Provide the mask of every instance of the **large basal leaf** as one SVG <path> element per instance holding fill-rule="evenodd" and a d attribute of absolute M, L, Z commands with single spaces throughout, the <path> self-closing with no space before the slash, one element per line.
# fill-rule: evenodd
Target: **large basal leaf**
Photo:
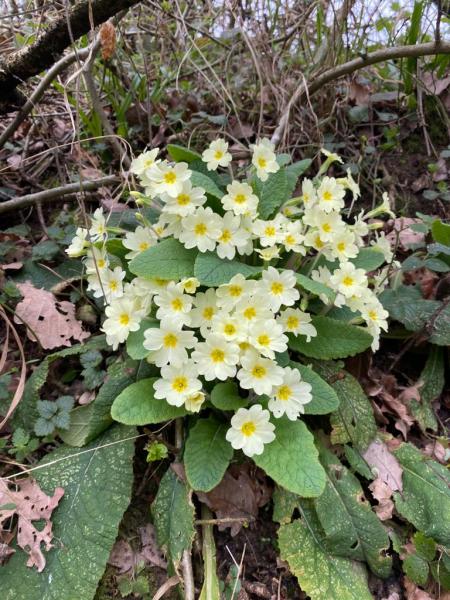
<path fill-rule="evenodd" d="M 404 443 L 393 453 L 403 467 L 403 492 L 394 494 L 396 510 L 419 530 L 439 543 L 450 546 L 450 475 L 447 469 L 435 461 L 426 456 L 411 444 Z"/>
<path fill-rule="evenodd" d="M 432 326 L 431 335 L 429 341 L 433 344 L 441 346 L 446 346 L 450 345 L 450 305 L 442 303 L 440 309 L 432 318 Z"/>
<path fill-rule="evenodd" d="M 312 338 L 308 343 L 305 336 L 299 335 L 300 336 L 289 335 L 289 347 L 294 350 L 306 356 L 324 360 L 329 360 L 353 356 L 365 350 L 372 344 L 373 340 L 372 336 L 363 328 L 356 326 L 324 316 L 316 316 L 312 318 L 312 324 L 317 328 L 317 336 Z"/>
<path fill-rule="evenodd" d="M 436 432 L 438 424 L 432 406 L 432 402 L 438 398 L 442 392 L 445 382 L 445 374 L 444 353 L 443 349 L 436 346 L 431 346 L 425 366 L 421 373 L 419 380 L 424 384 L 419 388 L 420 400 L 411 399 L 410 404 L 410 409 L 411 413 L 417 420 L 422 430 L 430 429 Z"/>
<path fill-rule="evenodd" d="M 217 408 L 221 410 L 235 410 L 248 405 L 248 399 L 240 397 L 236 383 L 230 380 L 226 382 L 216 384 L 212 390 L 210 398 L 212 404 Z"/>
<path fill-rule="evenodd" d="M 148 317 L 143 319 L 138 330 L 129 334 L 126 343 L 127 352 L 131 358 L 138 360 L 144 359 L 148 356 L 149 352 L 143 345 L 145 338 L 144 334 L 147 329 L 152 328 L 158 328 L 160 324 L 159 320 Z"/>
<path fill-rule="evenodd" d="M 196 152 L 189 149 L 183 146 L 175 144 L 167 144 L 167 151 L 171 158 L 176 162 L 183 162 L 190 163 L 197 160 L 201 160 L 201 155 Z"/>
<path fill-rule="evenodd" d="M 300 273 L 295 274 L 298 285 L 305 290 L 317 296 L 324 295 L 329 302 L 333 302 L 337 294 L 330 288 L 324 284 L 313 280 L 307 276 Z"/>
<path fill-rule="evenodd" d="M 347 468 L 342 465 L 335 455 L 320 444 L 319 453 L 321 462 L 325 469 L 327 477 L 325 489 L 322 495 L 315 500 L 315 508 L 326 537 L 326 545 L 332 554 L 367 562 L 372 571 L 380 577 L 387 577 L 391 571 L 392 559 L 386 555 L 390 545 L 389 538 L 379 519 L 374 513 L 365 497 L 359 481 Z"/>
<path fill-rule="evenodd" d="M 311 163 L 311 159 L 306 159 L 285 167 L 281 167 L 278 172 L 270 175 L 265 183 L 255 179 L 255 190 L 259 198 L 258 211 L 260 218 L 265 219 L 272 217 L 277 210 L 288 200 L 291 198 L 296 186 L 299 176 L 307 170 Z"/>
<path fill-rule="evenodd" d="M 356 268 L 360 268 L 367 272 L 370 272 L 375 270 L 381 266 L 386 262 L 384 255 L 382 252 L 374 248 L 360 248 L 358 255 L 354 258 L 349 260 L 354 264 Z"/>
<path fill-rule="evenodd" d="M 200 419 L 190 431 L 185 446 L 183 458 L 188 482 L 194 490 L 208 492 L 220 483 L 233 455 L 233 447 L 226 441 L 225 436 L 228 427 L 223 423 L 218 422 L 213 416 L 207 419 Z"/>
<path fill-rule="evenodd" d="M 325 472 L 318 459 L 318 452 L 314 444 L 314 438 L 302 421 L 290 421 L 285 417 L 275 420 L 275 440 L 264 447 L 264 452 L 258 456 L 253 456 L 254 462 L 268 474 L 277 483 L 284 488 L 303 497 L 316 497 L 322 493 L 325 485 Z"/>
<path fill-rule="evenodd" d="M 296 362 L 292 361 L 288 364 L 293 368 L 296 368 L 300 373 L 303 380 L 312 386 L 311 394 L 313 400 L 304 406 L 305 410 L 305 414 L 327 414 L 336 410 L 340 403 L 339 399 L 334 389 L 316 373 L 311 368 Z"/>
<path fill-rule="evenodd" d="M 334 389 L 340 401 L 340 406 L 331 417 L 332 430 L 331 435 L 332 444 L 344 444 L 351 441 L 357 450 L 364 451 L 375 436 L 377 429 L 371 404 L 357 380 L 342 368 L 342 363 L 314 361 L 313 365 L 315 369 Z"/>
<path fill-rule="evenodd" d="M 158 492 L 151 508 L 152 515 L 156 531 L 158 544 L 163 551 L 167 553 L 177 571 L 185 549 L 189 552 L 195 536 L 194 519 L 194 507 L 191 500 L 191 492 L 187 484 L 180 480 L 173 470 L 169 468 L 160 481 Z"/>
<path fill-rule="evenodd" d="M 162 239 L 157 245 L 151 247 L 140 254 L 130 261 L 129 268 L 132 273 L 140 277 L 148 279 L 159 278 L 169 280 L 179 280 L 183 278 L 192 277 L 194 274 L 194 265 L 197 254 L 197 249 L 187 249 L 177 240 L 173 238 Z"/>
<path fill-rule="evenodd" d="M 157 378 L 148 378 L 136 382 L 130 385 L 120 393 L 114 401 L 111 410 L 111 415 L 114 420 L 129 425 L 144 425 L 164 422 L 187 414 L 187 411 L 182 407 L 177 407 L 170 405 L 164 400 L 155 398 L 153 385 Z"/>
<path fill-rule="evenodd" d="M 210 287 L 215 287 L 229 282 L 234 275 L 241 274 L 245 277 L 247 277 L 261 273 L 264 267 L 251 266 L 236 260 L 221 259 L 215 252 L 207 252 L 205 253 L 199 253 L 195 261 L 194 275 L 197 277 L 201 284 Z"/>
<path fill-rule="evenodd" d="M 48 465 L 34 473 L 43 491 L 52 493 L 56 487 L 63 486 L 65 494 L 52 516 L 54 539 L 54 547 L 46 555 L 47 564 L 43 573 L 25 566 L 27 556 L 18 551 L 1 570 L 0 583 L 0 594 L 3 600 L 90 600 L 94 597 L 98 583 L 105 569 L 110 552 L 116 538 L 119 524 L 130 500 L 133 477 L 134 428 L 115 425 L 80 452 L 63 445 L 47 455 L 40 465 Z"/>
<path fill-rule="evenodd" d="M 433 300 L 424 300 L 419 289 L 413 286 L 407 286 L 401 285 L 396 289 L 386 289 L 379 297 L 384 307 L 389 313 L 391 318 L 403 324 L 409 331 L 417 331 L 423 328 L 429 321 L 432 316 L 441 306 L 440 302 Z"/>
<path fill-rule="evenodd" d="M 127 387 L 135 381 L 139 370 L 139 365 L 136 361 L 129 360 L 114 363 L 108 369 L 105 382 L 98 391 L 93 401 L 87 405 L 76 407 L 70 414 L 70 425 L 68 429 L 59 431 L 59 436 L 68 445 L 80 447 L 93 440 L 112 423 L 111 412 L 111 406 L 115 398 Z"/>
<path fill-rule="evenodd" d="M 313 600 L 374 600 L 368 589 L 366 571 L 360 563 L 344 558 L 334 556 L 325 549 L 309 527 L 299 519 L 289 524 L 281 525 L 278 535 L 281 558 L 288 562 L 291 572 L 296 576 L 303 591 Z"/>
<path fill-rule="evenodd" d="M 207 194 L 215 198 L 220 200 L 224 196 L 224 192 L 218 187 L 211 177 L 202 173 L 197 171 L 193 171 L 190 180 L 193 187 L 200 187 L 204 189 Z"/>

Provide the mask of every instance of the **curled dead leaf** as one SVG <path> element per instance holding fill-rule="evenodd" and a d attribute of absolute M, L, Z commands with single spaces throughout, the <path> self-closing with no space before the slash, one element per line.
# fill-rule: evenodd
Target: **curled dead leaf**
<path fill-rule="evenodd" d="M 114 26 L 109 20 L 101 25 L 99 33 L 100 42 L 101 46 L 101 54 L 104 61 L 109 60 L 115 52 L 116 44 L 116 34 Z"/>

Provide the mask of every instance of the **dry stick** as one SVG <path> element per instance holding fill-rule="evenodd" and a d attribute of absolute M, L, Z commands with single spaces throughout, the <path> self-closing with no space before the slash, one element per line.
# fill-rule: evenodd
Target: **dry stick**
<path fill-rule="evenodd" d="M 337 66 L 329 69 L 318 75 L 313 77 L 310 83 L 302 84 L 295 90 L 288 103 L 272 136 L 271 140 L 276 146 L 280 142 L 287 127 L 291 110 L 300 98 L 307 92 L 311 95 L 320 89 L 326 84 L 356 71 L 367 66 L 388 60 L 411 57 L 418 57 L 437 54 L 450 54 L 450 42 L 441 42 L 437 44 L 433 42 L 421 44 L 400 46 L 391 48 L 386 48 L 369 53 Z"/>
<path fill-rule="evenodd" d="M 166 593 L 168 591 L 179 583 L 180 580 L 177 574 L 173 576 L 169 579 L 158 589 L 156 593 L 153 597 L 152 600 L 160 600 Z"/>
<path fill-rule="evenodd" d="M 96 180 L 74 183 L 63 186 L 57 187 L 39 192 L 22 196 L 17 198 L 0 203 L 0 214 L 15 210 L 19 210 L 33 205 L 37 202 L 49 202 L 57 200 L 62 196 L 66 197 L 71 196 L 77 192 L 92 191 L 105 186 L 112 185 L 121 181 L 117 176 L 111 175 Z"/>

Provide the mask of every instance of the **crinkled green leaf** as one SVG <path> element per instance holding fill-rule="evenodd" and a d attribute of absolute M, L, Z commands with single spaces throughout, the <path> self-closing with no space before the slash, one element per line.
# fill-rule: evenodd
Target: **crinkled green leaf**
<path fill-rule="evenodd" d="M 411 399 L 410 404 L 410 409 L 411 413 L 417 420 L 422 430 L 430 429 L 436 432 L 437 428 L 437 422 L 434 411 L 431 403 L 438 398 L 442 392 L 445 383 L 444 360 L 444 354 L 443 349 L 435 346 L 431 346 L 427 360 L 419 379 L 422 383 L 419 389 L 420 400 Z"/>
<path fill-rule="evenodd" d="M 228 426 L 211 417 L 207 419 L 199 419 L 195 425 L 189 432 L 183 457 L 188 482 L 194 490 L 208 492 L 220 483 L 233 455 L 233 449 L 225 437 Z"/>
<path fill-rule="evenodd" d="M 444 223 L 440 220 L 435 220 L 432 225 L 432 235 L 434 240 L 438 243 L 448 247 L 450 246 L 450 225 Z"/>
<path fill-rule="evenodd" d="M 201 155 L 196 152 L 177 144 L 167 144 L 167 151 L 171 158 L 176 162 L 183 162 L 190 163 L 196 160 L 201 160 Z"/>
<path fill-rule="evenodd" d="M 290 523 L 295 509 L 299 506 L 299 496 L 277 485 L 272 496 L 273 506 L 273 521 L 281 524 Z"/>
<path fill-rule="evenodd" d="M 289 347 L 294 350 L 306 356 L 319 359 L 328 360 L 353 356 L 367 349 L 372 344 L 373 340 L 372 336 L 363 328 L 345 323 L 325 316 L 316 316 L 312 318 L 312 324 L 317 328 L 317 336 L 312 338 L 308 343 L 303 335 L 296 336 L 289 334 Z"/>
<path fill-rule="evenodd" d="M 380 251 L 374 248 L 366 247 L 368 248 L 360 248 L 358 255 L 354 258 L 349 260 L 354 264 L 356 268 L 360 268 L 367 272 L 370 272 L 375 270 L 385 263 L 385 259 L 384 254 Z"/>
<path fill-rule="evenodd" d="M 344 444 L 351 441 L 355 448 L 364 451 L 376 435 L 377 429 L 371 404 L 357 380 L 347 372 L 342 369 L 341 363 L 335 362 L 314 361 L 313 365 L 315 370 L 328 382 L 335 391 L 340 401 L 340 405 L 336 412 L 331 416 L 331 423 L 332 427 L 331 440 L 333 444 Z"/>
<path fill-rule="evenodd" d="M 379 519 L 372 510 L 365 496 L 358 479 L 340 462 L 336 456 L 322 445 L 319 445 L 319 456 L 327 476 L 326 486 L 322 495 L 315 500 L 316 513 L 325 533 L 327 548 L 335 555 L 367 562 L 371 570 L 380 577 L 387 577 L 391 571 L 392 559 L 386 554 L 390 545 L 389 538 Z"/>
<path fill-rule="evenodd" d="M 151 511 L 155 527 L 158 544 L 163 551 L 167 553 L 177 571 L 185 549 L 189 552 L 195 536 L 194 519 L 194 507 L 191 500 L 191 492 L 187 484 L 181 481 L 170 467 L 161 479 L 156 497 L 151 507 Z"/>
<path fill-rule="evenodd" d="M 150 353 L 143 345 L 145 338 L 144 334 L 147 329 L 159 327 L 160 323 L 157 319 L 148 317 L 143 319 L 138 330 L 134 332 L 130 332 L 126 342 L 127 352 L 131 358 L 138 360 L 144 359 Z"/>
<path fill-rule="evenodd" d="M 416 549 L 417 554 L 427 561 L 432 561 L 436 554 L 436 542 L 431 538 L 426 536 L 421 532 L 419 531 L 414 534 L 413 539 L 414 545 Z"/>
<path fill-rule="evenodd" d="M 429 341 L 433 344 L 441 346 L 446 346 L 450 345 L 450 305 L 442 303 L 441 304 L 440 310 L 435 313 L 432 318 L 432 327 L 431 334 Z"/>
<path fill-rule="evenodd" d="M 248 399 L 242 398 L 239 394 L 237 385 L 232 381 L 228 381 L 226 382 L 216 384 L 211 392 L 210 400 L 215 407 L 221 410 L 235 410 L 248 405 Z"/>
<path fill-rule="evenodd" d="M 207 252 L 205 253 L 199 253 L 195 261 L 195 265 L 194 274 L 198 279 L 202 285 L 209 287 L 215 287 L 229 282 L 234 275 L 241 274 L 245 277 L 247 277 L 261 273 L 263 267 L 254 266 L 248 265 L 237 260 L 220 259 L 215 252 Z"/>
<path fill-rule="evenodd" d="M 130 385 L 121 392 L 115 399 L 111 408 L 111 415 L 114 420 L 129 425 L 143 425 L 163 422 L 188 414 L 184 407 L 176 407 L 169 404 L 164 400 L 155 398 L 153 385 L 157 378 L 147 378 L 136 382 Z"/>
<path fill-rule="evenodd" d="M 401 515 L 427 536 L 432 538 L 437 542 L 444 545 L 450 545 L 450 474 L 444 466 L 426 456 L 411 444 L 404 443 L 393 452 L 403 468 L 403 493 L 394 493 L 394 498 L 396 509 Z"/>
<path fill-rule="evenodd" d="M 48 466 L 35 471 L 34 475 L 42 489 L 47 493 L 53 493 L 57 486 L 64 487 L 64 496 L 52 516 L 53 530 L 53 547 L 46 555 L 46 566 L 42 573 L 26 566 L 27 555 L 18 550 L 5 566 L 1 567 L 0 594 L 3 600 L 88 600 L 94 597 L 98 583 L 105 569 L 110 552 L 116 538 L 119 524 L 130 501 L 133 475 L 134 429 L 122 426 L 113 426 L 80 452 L 66 446 L 61 446 L 48 454 L 39 464 Z"/>
<path fill-rule="evenodd" d="M 311 394 L 313 400 L 304 406 L 305 410 L 305 414 L 327 414 L 336 410 L 340 404 L 339 399 L 334 389 L 316 373 L 309 367 L 293 361 L 288 364 L 293 368 L 296 368 L 300 373 L 303 380 L 312 386 Z"/>
<path fill-rule="evenodd" d="M 389 313 L 391 318 L 403 324 L 409 331 L 417 331 L 423 328 L 428 322 L 431 317 L 442 304 L 434 300 L 424 300 L 419 289 L 413 286 L 407 286 L 401 285 L 396 289 L 386 289 L 379 297 L 384 307 Z"/>
<path fill-rule="evenodd" d="M 263 454 L 253 456 L 254 462 L 268 474 L 277 483 L 284 488 L 303 497 L 316 497 L 322 493 L 325 485 L 325 473 L 318 459 L 318 452 L 314 444 L 314 438 L 302 421 L 289 421 L 285 416 L 280 419 L 274 419 L 276 428 L 275 433 L 276 437 L 274 441 L 265 445 Z"/>
<path fill-rule="evenodd" d="M 131 272 L 136 275 L 146 279 L 158 278 L 170 280 L 179 280 L 183 278 L 194 276 L 194 265 L 197 254 L 197 249 L 187 249 L 177 240 L 173 238 L 165 238 L 156 245 L 149 248 L 131 260 L 128 266 Z"/>
<path fill-rule="evenodd" d="M 285 167 L 281 167 L 276 173 L 270 175 L 264 183 L 255 178 L 254 187 L 259 198 L 258 211 L 260 218 L 265 219 L 269 219 L 285 202 L 291 198 L 296 186 L 298 179 L 302 173 L 304 173 L 311 164 L 311 159 L 305 159 Z"/>
<path fill-rule="evenodd" d="M 425 586 L 428 578 L 429 572 L 429 567 L 428 562 L 416 554 L 408 554 L 403 561 L 402 565 L 404 573 L 409 579 L 422 586 Z"/>
<path fill-rule="evenodd" d="M 295 274 L 298 285 L 305 290 L 313 294 L 318 296 L 325 295 L 327 299 L 331 302 L 335 299 L 336 293 L 330 288 L 324 284 L 313 280 L 310 278 L 300 273 Z"/>
<path fill-rule="evenodd" d="M 362 564 L 345 558 L 333 556 L 324 548 L 307 523 L 297 520 L 292 523 L 281 525 L 278 534 L 281 558 L 288 562 L 291 572 L 296 576 L 303 591 L 313 600 L 373 600 L 368 588 L 366 572 Z"/>
<path fill-rule="evenodd" d="M 224 196 L 224 192 L 220 189 L 211 177 L 202 173 L 197 171 L 193 171 L 190 180 L 193 187 L 200 187 L 204 189 L 207 194 L 216 198 L 220 200 Z"/>

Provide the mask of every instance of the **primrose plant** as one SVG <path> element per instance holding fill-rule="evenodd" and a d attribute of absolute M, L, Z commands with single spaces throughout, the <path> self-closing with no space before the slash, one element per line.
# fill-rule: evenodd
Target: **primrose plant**
<path fill-rule="evenodd" d="M 381 224 L 372 218 L 390 211 L 387 195 L 370 213 L 347 208 L 357 206 L 360 191 L 349 170 L 341 179 L 326 175 L 332 163 L 339 170 L 340 157 L 327 151 L 316 178 L 298 180 L 311 163 L 309 158 L 292 164 L 288 155 L 276 156 L 273 145 L 265 138 L 250 147 L 251 164 L 233 163 L 226 140 L 216 139 L 201 155 L 180 146 L 168 146 L 169 160 L 162 158 L 158 148 L 143 152 L 130 166 L 142 189 L 131 194 L 138 207 L 134 229 L 110 223 L 101 209 L 95 210 L 88 229 L 79 228 L 67 252 L 70 257 L 83 257 L 89 292 L 104 306 L 103 332 L 114 352 L 125 342 L 129 356 L 144 363 L 143 377 L 124 390 L 114 401 L 111 414 L 117 421 L 140 426 L 185 417 L 187 437 L 183 453 L 187 479 L 194 490 L 208 491 L 219 483 L 236 449 L 241 450 L 285 488 L 303 496 L 319 496 L 326 482 L 311 432 L 301 420 L 301 415 L 327 414 L 337 409 L 337 397 L 315 368 L 321 361 L 351 356 L 371 346 L 376 351 L 388 316 L 377 297 L 384 287 L 393 254 L 386 239 L 375 231 Z"/>

